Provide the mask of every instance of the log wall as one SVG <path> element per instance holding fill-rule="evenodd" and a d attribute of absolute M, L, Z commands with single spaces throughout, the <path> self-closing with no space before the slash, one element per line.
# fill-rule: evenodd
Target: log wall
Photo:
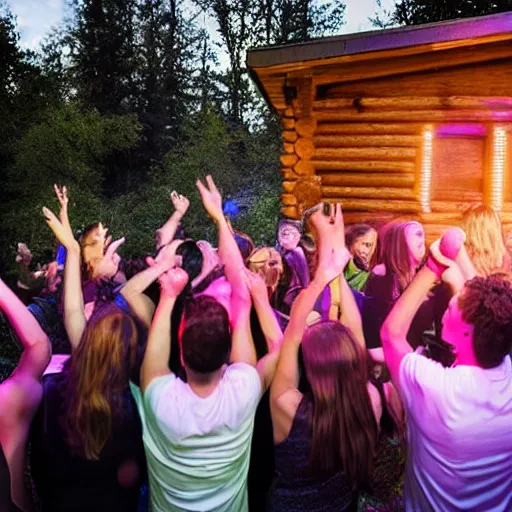
<path fill-rule="evenodd" d="M 489 186 L 482 182 L 481 189 L 458 194 L 444 187 L 429 204 L 429 208 L 420 202 L 420 179 L 424 130 L 428 127 L 435 131 L 441 127 L 453 124 L 482 126 L 486 136 L 485 173 L 492 169 L 492 135 L 495 124 L 508 127 L 512 124 L 512 50 L 509 46 L 507 54 L 494 61 L 461 65 L 434 70 L 430 69 L 362 80 L 353 79 L 332 69 L 326 74 L 299 75 L 299 70 L 293 73 L 281 83 L 296 90 L 295 98 L 280 109 L 283 126 L 283 152 L 281 158 L 283 182 L 282 211 L 285 216 L 299 218 L 305 209 L 320 201 L 341 202 L 348 223 L 380 220 L 385 221 L 398 216 L 417 219 L 425 225 L 428 239 L 433 240 L 448 226 L 460 222 L 462 212 L 475 200 L 490 201 Z M 502 219 L 506 230 L 512 230 L 512 194 L 507 190 L 504 194 Z M 512 184 L 507 171 L 504 186 Z"/>

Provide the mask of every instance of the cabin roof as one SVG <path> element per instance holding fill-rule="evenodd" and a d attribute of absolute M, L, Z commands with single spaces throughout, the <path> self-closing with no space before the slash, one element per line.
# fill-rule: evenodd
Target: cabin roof
<path fill-rule="evenodd" d="M 453 20 L 429 24 L 380 30 L 361 33 L 315 39 L 307 42 L 257 48 L 250 49 L 247 54 L 247 65 L 253 78 L 268 101 L 278 110 L 286 106 L 284 95 L 279 93 L 279 84 L 286 85 L 286 78 L 308 74 L 314 77 L 324 73 L 328 69 L 333 73 L 333 67 L 338 66 L 342 80 L 373 78 L 377 75 L 371 71 L 376 59 L 387 58 L 391 59 L 405 56 L 409 57 L 420 54 L 431 53 L 441 68 L 443 55 L 437 52 L 451 51 L 470 46 L 508 42 L 512 39 L 512 11 L 499 14 L 473 18 Z M 363 70 L 352 78 L 344 76 L 343 69 L 347 64 L 357 63 L 365 63 L 368 73 Z M 466 62 L 471 63 L 471 51 L 467 52 Z M 395 66 L 390 66 L 390 70 L 398 71 Z"/>

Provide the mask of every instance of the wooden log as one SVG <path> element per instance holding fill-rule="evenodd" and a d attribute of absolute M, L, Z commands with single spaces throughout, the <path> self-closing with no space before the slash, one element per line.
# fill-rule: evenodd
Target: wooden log
<path fill-rule="evenodd" d="M 416 201 L 412 201 L 372 199 L 366 199 L 352 198 L 348 199 L 340 197 L 333 197 L 327 198 L 330 203 L 340 202 L 344 211 L 367 211 L 380 212 L 384 215 L 390 213 L 395 213 L 399 212 L 408 213 L 419 213 L 421 210 L 421 205 Z"/>
<path fill-rule="evenodd" d="M 495 122 L 498 120 L 501 122 L 508 122 L 512 121 L 512 110 L 477 110 L 473 109 L 461 110 L 436 110 L 400 111 L 368 111 L 360 112 L 348 110 L 334 110 L 316 111 L 316 116 L 319 121 L 371 121 L 375 122 L 382 121 L 404 121 L 408 120 L 414 122 L 422 121 L 427 122 L 447 122 L 458 121 L 481 122 Z"/>
<path fill-rule="evenodd" d="M 298 179 L 298 175 L 293 171 L 293 169 L 286 167 L 280 169 L 283 179 L 284 180 L 292 181 Z"/>
<path fill-rule="evenodd" d="M 284 110 L 283 117 L 288 118 L 294 118 L 295 116 L 295 114 L 293 108 L 287 108 Z"/>
<path fill-rule="evenodd" d="M 286 217 L 294 219 L 298 219 L 299 218 L 299 214 L 296 206 L 288 206 L 286 207 L 282 207 L 281 209 L 281 213 Z"/>
<path fill-rule="evenodd" d="M 315 173 L 315 167 L 310 161 L 304 160 L 299 160 L 294 167 L 294 170 L 296 174 L 304 176 L 305 175 L 314 175 Z"/>
<path fill-rule="evenodd" d="M 283 167 L 287 167 L 289 168 L 294 166 L 299 160 L 298 156 L 294 154 L 284 154 L 280 156 L 280 160 Z"/>
<path fill-rule="evenodd" d="M 288 154 L 292 154 L 295 153 L 295 146 L 293 143 L 285 142 L 283 144 L 283 148 L 284 152 Z"/>
<path fill-rule="evenodd" d="M 382 186 L 404 188 L 409 188 L 413 187 L 416 181 L 416 176 L 412 173 L 393 174 L 381 173 L 368 174 L 366 173 L 341 173 L 339 174 L 325 174 L 321 175 L 323 186 L 361 186 L 380 187 Z"/>
<path fill-rule="evenodd" d="M 461 212 L 435 212 L 425 213 L 421 212 L 420 215 L 420 222 L 427 224 L 440 224 L 457 226 L 460 225 L 462 218 Z"/>
<path fill-rule="evenodd" d="M 314 137 L 314 145 L 317 147 L 378 147 L 410 147 L 419 146 L 423 138 L 419 135 L 348 135 L 338 134 L 336 135 L 323 135 Z"/>
<path fill-rule="evenodd" d="M 376 159 L 381 160 L 396 161 L 412 160 L 416 159 L 417 153 L 417 148 L 411 148 L 377 147 L 379 148 L 317 148 L 315 154 L 315 159 L 338 159 L 345 160 L 349 159 L 360 160 L 372 160 Z"/>
<path fill-rule="evenodd" d="M 292 194 L 288 193 L 282 193 L 280 197 L 281 201 L 284 206 L 295 206 L 297 205 L 297 201 L 296 197 Z"/>
<path fill-rule="evenodd" d="M 433 213 L 439 212 L 444 213 L 450 213 L 452 214 L 457 213 L 462 214 L 466 209 L 472 205 L 472 202 L 461 201 L 453 202 L 448 201 L 432 200 L 431 203 L 431 209 Z"/>
<path fill-rule="evenodd" d="M 322 195 L 327 198 L 351 198 L 374 199 L 389 199 L 412 200 L 416 199 L 417 195 L 412 189 L 404 188 L 380 187 L 360 187 L 322 186 Z"/>
<path fill-rule="evenodd" d="M 294 189 L 297 182 L 298 181 L 283 181 L 282 184 L 283 191 L 286 193 L 292 193 Z"/>
<path fill-rule="evenodd" d="M 285 142 L 295 143 L 296 142 L 298 138 L 298 134 L 294 131 L 290 130 L 286 130 L 282 132 L 282 136 Z"/>
<path fill-rule="evenodd" d="M 314 158 L 312 164 L 317 172 L 328 172 L 353 171 L 369 172 L 373 173 L 382 172 L 413 173 L 416 169 L 416 163 L 409 161 L 387 161 L 379 160 L 357 161 L 335 161 L 331 160 L 327 161 Z"/>
<path fill-rule="evenodd" d="M 315 145 L 312 139 L 306 138 L 299 138 L 295 144 L 295 153 L 303 160 L 310 160 L 314 157 L 315 153 Z"/>
<path fill-rule="evenodd" d="M 318 124 L 315 135 L 333 134 L 362 135 L 393 135 L 397 134 L 408 135 L 414 135 L 421 134 L 424 128 L 424 124 L 420 123 L 360 123 L 333 123 L 323 122 Z"/>
<path fill-rule="evenodd" d="M 380 212 L 348 211 L 344 210 L 343 214 L 345 225 L 357 224 L 362 223 L 368 223 L 372 225 L 380 226 L 388 222 L 397 216 L 397 213 L 386 212 L 378 211 Z M 413 214 L 410 214 L 411 218 Z"/>
<path fill-rule="evenodd" d="M 399 96 L 397 97 L 366 97 L 350 99 L 346 98 L 321 100 L 314 102 L 314 109 L 319 110 L 339 109 L 353 108 L 357 110 L 375 109 L 380 110 L 416 110 L 439 109 L 449 108 L 476 109 L 482 108 L 489 109 L 512 109 L 512 98 L 506 97 L 453 96 L 446 97 L 428 96 Z"/>
<path fill-rule="evenodd" d="M 310 117 L 308 118 L 304 118 L 297 121 L 295 128 L 298 134 L 302 137 L 311 137 L 315 132 L 317 127 L 317 123 L 316 118 Z"/>
<path fill-rule="evenodd" d="M 281 121 L 282 121 L 282 125 L 285 130 L 293 130 L 295 127 L 295 119 L 293 118 L 289 118 L 283 117 Z"/>
<path fill-rule="evenodd" d="M 500 218 L 503 224 L 504 223 L 512 223 L 512 211 L 502 211 L 500 214 Z M 504 203 L 505 206 L 508 203 Z"/>

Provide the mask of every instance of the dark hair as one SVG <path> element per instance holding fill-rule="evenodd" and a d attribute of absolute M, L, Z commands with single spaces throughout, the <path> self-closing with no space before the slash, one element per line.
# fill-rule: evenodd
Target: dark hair
<path fill-rule="evenodd" d="M 214 298 L 207 296 L 200 296 L 189 300 L 185 304 L 183 317 L 184 327 L 181 337 L 181 348 L 185 364 L 192 370 L 201 374 L 211 373 L 221 368 L 222 365 L 228 362 L 231 346 L 231 334 L 228 314 L 225 308 Z"/>
<path fill-rule="evenodd" d="M 510 279 L 506 274 L 494 274 L 488 277 L 476 277 L 468 282 L 459 298 L 458 303 L 462 313 L 463 320 L 473 326 L 473 350 L 478 364 L 483 368 L 492 368 L 498 366 L 512 350 L 512 291 Z"/>
<path fill-rule="evenodd" d="M 203 264 L 203 256 L 201 251 L 194 240 L 187 240 L 180 244 L 176 251 L 176 254 L 182 256 L 182 267 L 189 276 L 189 283 L 191 283 L 201 272 Z"/>
<path fill-rule="evenodd" d="M 233 233 L 234 238 L 237 245 L 245 262 L 254 250 L 255 249 L 255 245 L 251 238 L 247 234 L 234 230 Z"/>
<path fill-rule="evenodd" d="M 364 236 L 371 231 L 375 231 L 373 227 L 367 224 L 356 224 L 347 228 L 345 235 L 345 241 L 346 245 L 349 249 L 358 239 Z"/>
<path fill-rule="evenodd" d="M 123 272 L 127 280 L 130 280 L 132 277 L 146 269 L 148 266 L 145 258 L 133 258 L 129 259 L 123 259 L 120 261 L 119 268 L 120 271 Z"/>

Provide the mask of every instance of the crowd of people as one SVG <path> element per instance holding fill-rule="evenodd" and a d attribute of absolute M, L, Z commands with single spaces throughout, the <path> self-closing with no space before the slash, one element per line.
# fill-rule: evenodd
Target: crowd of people
<path fill-rule="evenodd" d="M 34 270 L 29 249 L 20 243 L 17 260 L 21 270 L 16 293 L 0 280 L 0 307 L 22 345 L 23 353 L 13 374 L 0 385 L 0 510 L 57 512 L 124 511 L 298 512 L 355 511 L 511 511 L 512 507 L 512 294 L 509 256 L 498 215 L 483 205 L 466 211 L 462 226 L 450 228 L 427 250 L 423 225 L 413 220 L 396 220 L 382 226 L 359 224 L 345 227 L 341 205 L 320 204 L 305 212 L 301 221 L 281 220 L 275 247 L 256 247 L 248 235 L 235 230 L 224 214 L 221 195 L 210 176 L 196 183 L 206 212 L 217 226 L 218 244 L 188 239 L 180 224 L 190 205 L 187 198 L 172 192 L 173 215 L 156 233 L 155 256 L 125 261 L 117 253 L 125 239 L 113 241 L 101 222 L 87 228 L 77 237 L 69 222 L 67 189 L 54 187 L 60 208 L 57 216 L 47 207 L 42 212 L 59 245 L 54 261 Z"/>

